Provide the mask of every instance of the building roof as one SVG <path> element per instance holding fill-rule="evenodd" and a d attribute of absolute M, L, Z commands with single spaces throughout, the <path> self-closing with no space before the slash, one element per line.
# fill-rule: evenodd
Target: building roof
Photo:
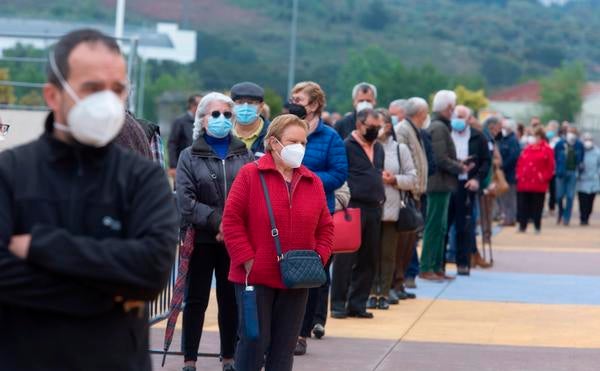
<path fill-rule="evenodd" d="M 536 103 L 540 101 L 540 85 L 539 81 L 532 80 L 525 83 L 500 90 L 494 93 L 489 97 L 490 101 L 519 102 L 525 102 Z M 582 90 L 582 95 L 585 99 L 591 96 L 600 94 L 600 82 L 587 82 Z"/>

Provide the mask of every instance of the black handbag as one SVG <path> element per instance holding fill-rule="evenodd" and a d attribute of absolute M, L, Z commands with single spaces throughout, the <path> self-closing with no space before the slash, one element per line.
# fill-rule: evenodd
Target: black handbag
<path fill-rule="evenodd" d="M 397 231 L 402 232 L 407 232 L 420 231 L 424 226 L 424 220 L 421 211 L 416 206 L 415 201 L 410 192 L 399 190 L 400 194 L 400 205 L 398 217 L 396 224 Z M 397 146 L 397 154 L 400 171 L 402 168 L 399 150 L 399 146 Z"/>
<path fill-rule="evenodd" d="M 273 236 L 277 253 L 277 259 L 279 263 L 282 279 L 285 286 L 290 289 L 303 288 L 314 288 L 322 286 L 326 281 L 326 276 L 322 261 L 319 255 L 313 250 L 292 250 L 283 254 L 281 248 L 278 230 L 276 226 L 268 189 L 263 175 L 259 170 L 259 173 L 267 206 L 271 227 L 271 235 Z"/>

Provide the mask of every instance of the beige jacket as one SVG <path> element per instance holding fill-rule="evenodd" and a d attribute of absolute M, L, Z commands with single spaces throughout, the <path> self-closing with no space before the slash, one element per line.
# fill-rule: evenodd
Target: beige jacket
<path fill-rule="evenodd" d="M 419 130 L 406 120 L 404 120 L 395 127 L 395 132 L 398 143 L 405 144 L 410 151 L 417 174 L 417 180 L 413 189 L 412 192 L 415 198 L 419 199 L 421 195 L 425 193 L 427 189 L 428 169 L 428 164 L 425 150 L 414 129 Z"/>

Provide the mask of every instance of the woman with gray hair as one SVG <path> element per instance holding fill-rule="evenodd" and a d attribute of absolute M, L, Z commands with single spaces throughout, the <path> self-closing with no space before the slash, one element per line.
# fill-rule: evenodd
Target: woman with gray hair
<path fill-rule="evenodd" d="M 230 98 L 220 93 L 210 93 L 200 101 L 196 114 L 193 136 L 193 144 L 181 152 L 176 171 L 177 197 L 184 224 L 189 228 L 194 228 L 196 232 L 193 251 L 190 262 L 183 315 L 183 343 L 185 367 L 183 371 L 194 371 L 204 320 L 205 313 L 209 300 L 213 271 L 216 278 L 221 355 L 224 370 L 234 370 L 233 361 L 237 336 L 237 314 L 234 285 L 228 281 L 230 259 L 223 242 L 222 223 L 223 210 L 229 190 L 240 169 L 247 163 L 253 161 L 254 157 L 244 143 L 231 134 L 234 103 Z"/>

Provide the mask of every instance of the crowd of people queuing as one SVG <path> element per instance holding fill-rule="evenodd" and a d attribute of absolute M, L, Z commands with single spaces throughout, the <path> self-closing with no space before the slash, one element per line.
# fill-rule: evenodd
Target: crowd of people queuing
<path fill-rule="evenodd" d="M 445 270 L 448 263 L 456 264 L 458 276 L 470 276 L 471 269 L 492 267 L 478 251 L 477 236 L 490 243 L 493 219 L 524 234 L 530 222 L 539 234 L 546 196 L 549 192 L 549 211 L 561 225 L 570 225 L 576 191 L 579 199 L 580 225 L 588 225 L 596 193 L 600 192 L 600 151 L 589 134 L 580 135 L 574 124 L 550 122 L 544 127 L 537 117 L 526 128 L 510 117 L 489 116 L 481 124 L 472 110 L 457 103 L 456 93 L 447 89 L 435 92 L 431 104 L 420 96 L 378 103 L 377 86 L 361 81 L 348 93 L 354 109 L 346 115 L 326 112 L 326 94 L 316 81 L 297 82 L 281 115 L 271 119 L 262 86 L 253 82 L 238 82 L 226 94 L 215 92 L 190 96 L 186 112 L 171 125 L 166 165 L 158 126 L 136 118 L 123 108 L 127 95 L 125 65 L 116 41 L 94 30 L 79 30 L 62 37 L 51 54 L 44 96 L 51 110 L 43 137 L 29 144 L 0 153 L 0 359 L 14 369 L 57 369 L 64 368 L 149 370 L 147 313 L 143 303 L 156 297 L 164 286 L 174 260 L 176 239 L 190 229 L 195 232 L 184 297 L 182 344 L 185 371 L 195 371 L 205 314 L 215 276 L 222 370 L 292 370 L 294 357 L 308 352 L 308 337 L 323 338 L 328 317 L 370 319 L 375 312 L 415 297 L 416 279 L 440 283 L 457 278 Z M 282 279 L 277 249 L 280 243 L 282 251 L 309 250 L 317 254 L 327 277 L 322 287 L 288 288 Z M 331 215 L 345 207 L 360 209 L 361 244 L 356 252 L 331 255 L 336 231 Z M 420 227 L 409 230 L 399 227 L 399 213 L 410 204 L 423 216 Z M 256 319 L 240 307 L 250 286 L 255 293 Z M 171 190 L 161 166 L 174 181 L 177 209 L 172 201 Z M 260 337 L 251 336 L 247 330 L 256 320 Z M 105 352 L 89 353 L 89 347 L 103 347 Z M 47 342 L 60 332 L 63 342 Z"/>

